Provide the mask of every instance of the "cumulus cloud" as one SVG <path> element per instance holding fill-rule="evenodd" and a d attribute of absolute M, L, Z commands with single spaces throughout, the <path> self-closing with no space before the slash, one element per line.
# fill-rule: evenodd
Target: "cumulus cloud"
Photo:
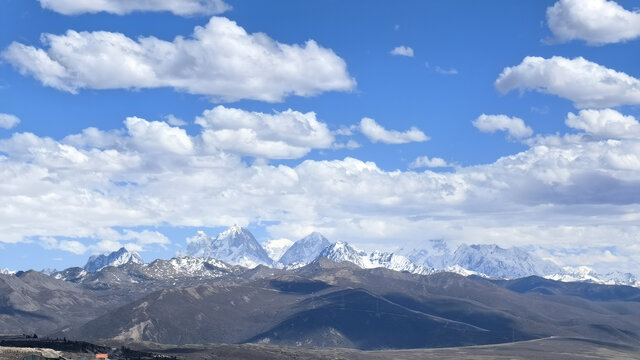
<path fill-rule="evenodd" d="M 395 55 L 401 56 L 412 57 L 414 56 L 414 51 L 411 47 L 405 46 L 399 46 L 397 47 L 396 47 L 390 51 L 390 54 Z"/>
<path fill-rule="evenodd" d="M 222 0 L 145 0 L 141 1 L 121 0 L 103 0 L 99 1 L 91 0 L 39 0 L 42 7 L 65 15 L 76 15 L 86 13 L 91 13 L 106 12 L 119 15 L 123 15 L 138 11 L 160 12 L 165 11 L 181 16 L 202 15 L 211 15 L 220 14 L 232 8 Z"/>
<path fill-rule="evenodd" d="M 91 32 L 77 32 L 69 29 L 64 35 L 43 34 L 42 39 L 46 49 L 38 48 L 14 42 L 2 53 L 2 57 L 25 75 L 31 75 L 47 86 L 74 93 L 82 89 L 119 89 L 171 87 L 179 91 L 208 96 L 215 100 L 230 101 L 249 99 L 278 102 L 291 95 L 312 96 L 327 91 L 349 91 L 355 87 L 355 80 L 349 76 L 345 62 L 331 50 L 322 47 L 311 39 L 302 45 L 281 44 L 262 33 L 250 34 L 231 20 L 213 16 L 205 27 L 196 26 L 192 37 L 177 37 L 172 41 L 166 41 L 153 37 L 141 37 L 136 40 L 119 33 L 101 31 Z"/>
<path fill-rule="evenodd" d="M 373 119 L 365 117 L 361 119 L 359 129 L 371 142 L 381 142 L 387 144 L 400 144 L 412 142 L 421 142 L 428 141 L 430 138 L 423 133 L 422 131 L 415 127 L 411 127 L 409 130 L 402 132 L 394 130 L 388 130 L 381 126 Z"/>
<path fill-rule="evenodd" d="M 582 130 L 592 135 L 604 138 L 615 138 L 619 139 L 632 138 L 640 138 L 640 124 L 637 119 L 632 116 L 626 116 L 617 111 L 612 109 L 594 110 L 581 110 L 578 114 L 569 113 L 565 123 L 568 126 L 575 129 Z"/>
<path fill-rule="evenodd" d="M 504 115 L 490 115 L 482 114 L 472 122 L 473 126 L 485 133 L 493 133 L 497 131 L 506 131 L 512 138 L 522 138 L 531 136 L 533 134 L 533 130 L 528 126 L 525 123 L 522 119 L 515 117 L 511 117 Z"/>
<path fill-rule="evenodd" d="M 427 156 L 422 156 L 415 159 L 409 166 L 411 168 L 431 168 L 446 167 L 450 167 L 451 165 L 447 163 L 444 159 L 436 157 L 430 158 Z"/>
<path fill-rule="evenodd" d="M 279 159 L 303 157 L 312 149 L 322 149 L 331 147 L 334 139 L 326 124 L 318 121 L 314 112 L 303 113 L 289 109 L 285 111 L 272 114 L 245 111 L 240 109 L 218 106 L 213 109 L 204 111 L 203 115 L 196 119 L 196 123 L 204 128 L 202 136 L 205 145 L 212 148 L 242 155 Z"/>
<path fill-rule="evenodd" d="M 640 12 L 627 10 L 614 1 L 604 0 L 560 0 L 547 9 L 547 22 L 557 41 L 564 42 L 574 40 L 583 40 L 592 45 L 600 45 L 621 42 L 635 39 L 640 37 Z"/>
<path fill-rule="evenodd" d="M 130 135 L 133 143 L 142 150 L 166 152 L 185 155 L 193 152 L 194 148 L 193 143 L 185 130 L 171 126 L 165 122 L 155 121 L 150 122 L 140 118 L 134 117 L 130 117 L 125 120 L 125 124 Z"/>
<path fill-rule="evenodd" d="M 11 114 L 1 113 L 0 114 L 0 128 L 6 129 L 10 129 L 19 124 L 20 120 L 17 116 Z"/>
<path fill-rule="evenodd" d="M 305 160 L 287 165 L 262 162 L 246 163 L 238 153 L 205 147 L 201 134 L 183 134 L 170 126 L 135 119 L 133 124 L 116 130 L 89 129 L 58 140 L 27 133 L 18 133 L 0 141 L 0 204 L 0 242 L 15 242 L 47 237 L 56 239 L 55 246 L 61 247 L 60 241 L 79 241 L 90 251 L 130 244 L 142 248 L 169 244 L 162 234 L 131 233 L 122 229 L 137 229 L 159 225 L 168 226 L 214 227 L 235 224 L 268 223 L 267 230 L 272 238 L 298 238 L 310 229 L 320 230 L 331 238 L 348 240 L 362 246 L 419 246 L 423 239 L 446 238 L 453 242 L 496 243 L 502 246 L 534 244 L 550 248 L 601 245 L 604 238 L 609 246 L 627 249 L 624 265 L 628 270 L 637 269 L 640 247 L 633 248 L 640 230 L 640 138 L 602 138 L 594 135 L 597 125 L 575 125 L 587 133 L 533 137 L 525 142 L 527 149 L 484 165 L 460 166 L 442 172 L 385 170 L 373 162 L 349 157 L 335 160 Z M 262 128 L 265 115 L 241 111 L 237 115 L 244 128 Z M 203 114 L 203 131 L 225 127 L 227 119 L 208 118 Z M 168 144 L 152 146 L 147 141 L 152 134 Z M 63 246 L 80 252 L 80 246 L 70 243 Z M 297 119 L 284 121 L 299 125 Z M 219 108 L 223 115 L 231 109 Z M 278 117 L 282 112 L 267 115 Z"/>
<path fill-rule="evenodd" d="M 518 89 L 522 91 L 531 90 L 554 95 L 571 100 L 577 108 L 600 108 L 624 105 L 635 105 L 640 104 L 640 80 L 622 72 L 618 72 L 587 60 L 581 57 L 570 59 L 556 56 L 549 59 L 538 57 L 527 57 L 517 66 L 505 68 L 494 84 L 498 90 L 503 93 Z"/>

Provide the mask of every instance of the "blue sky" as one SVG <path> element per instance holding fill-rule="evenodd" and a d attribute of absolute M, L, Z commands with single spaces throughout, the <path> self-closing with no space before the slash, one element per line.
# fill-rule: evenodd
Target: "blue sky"
<path fill-rule="evenodd" d="M 150 8 L 129 12 L 122 1 L 112 0 L 110 11 L 87 11 L 80 1 L 70 8 L 61 0 L 4 0 L 0 14 L 0 114 L 19 118 L 19 124 L 0 123 L 0 173 L 5 179 L 0 195 L 5 205 L 0 226 L 1 266 L 15 269 L 78 266 L 91 254 L 126 246 L 140 250 L 145 260 L 173 256 L 198 229 L 214 234 L 234 222 L 250 228 L 260 240 L 301 237 L 314 230 L 365 248 L 417 247 L 430 238 L 444 238 L 452 243 L 473 242 L 526 247 L 563 265 L 588 265 L 604 270 L 638 271 L 640 253 L 637 221 L 640 217 L 640 131 L 636 135 L 640 101 L 639 22 L 633 1 L 588 0 L 592 8 L 575 6 L 575 0 L 549 1 L 225 1 L 232 9 L 199 11 L 186 15 L 159 0 Z M 191 42 L 195 27 L 211 30 L 205 41 L 192 41 L 189 46 L 176 45 L 176 36 Z M 629 22 L 602 19 L 589 23 L 589 11 L 601 15 L 604 7 Z M 393 48 L 411 47 L 413 56 L 392 55 Z M 175 57 L 154 53 L 159 48 L 176 50 Z M 92 136 L 74 136 L 89 128 L 101 130 Z M 227 31 L 246 32 L 239 38 L 227 38 Z M 113 48 L 130 53 L 133 57 L 114 56 Z M 373 119 L 378 128 L 367 127 L 363 118 Z M 72 37 L 86 47 L 69 46 Z M 200 1 L 220 7 L 221 0 Z M 240 117 L 252 125 L 237 126 Z M 134 73 L 122 70 L 135 63 Z M 183 121 L 169 123 L 170 115 Z M 219 106 L 217 113 L 203 114 Z M 195 1 L 183 0 L 184 8 Z"/>

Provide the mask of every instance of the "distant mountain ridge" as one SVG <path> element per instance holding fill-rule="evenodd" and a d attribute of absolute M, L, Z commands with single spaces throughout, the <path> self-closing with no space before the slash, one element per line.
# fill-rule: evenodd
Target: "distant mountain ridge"
<path fill-rule="evenodd" d="M 562 268 L 523 249 L 515 247 L 505 249 L 495 245 L 460 245 L 453 252 L 444 240 L 427 240 L 422 249 L 400 250 L 396 252 L 371 251 L 367 252 L 356 248 L 344 241 L 331 242 L 320 233 L 314 232 L 292 244 L 288 241 L 266 242 L 261 246 L 248 229 L 233 225 L 213 238 L 201 231 L 188 241 L 187 250 L 168 260 L 158 260 L 145 265 L 137 252 L 130 252 L 123 248 L 113 253 L 91 257 L 84 268 L 73 268 L 53 273 L 53 277 L 70 281 L 80 281 L 108 266 L 121 267 L 128 264 L 143 265 L 136 268 L 136 273 L 155 278 L 166 276 L 173 279 L 200 277 L 205 278 L 217 278 L 234 266 L 253 268 L 260 265 L 275 269 L 294 269 L 307 265 L 320 258 L 326 258 L 336 262 L 348 261 L 363 269 L 382 268 L 403 272 L 424 275 L 440 272 L 451 272 L 466 276 L 474 275 L 493 279 L 515 279 L 530 276 L 538 276 L 566 282 L 586 282 L 599 284 L 640 286 L 640 281 L 634 274 L 622 273 L 598 274 L 588 267 Z M 278 251 L 283 252 L 280 257 Z"/>
<path fill-rule="evenodd" d="M 196 236 L 188 240 L 187 249 L 184 253 L 177 254 L 197 257 L 204 257 L 217 259 L 231 264 L 252 267 L 259 265 L 273 266 L 274 262 L 248 229 L 235 225 L 212 238 L 202 231 L 198 232 Z"/>
<path fill-rule="evenodd" d="M 308 264 L 318 258 L 324 249 L 330 246 L 331 242 L 318 232 L 314 232 L 296 242 L 279 258 L 279 263 L 285 267 L 295 267 Z"/>
<path fill-rule="evenodd" d="M 123 247 L 118 250 L 109 254 L 95 255 L 90 257 L 84 268 L 87 272 L 94 273 L 108 266 L 120 266 L 129 263 L 133 263 L 140 264 L 144 263 L 142 258 L 136 251 L 129 251 Z"/>
<path fill-rule="evenodd" d="M 0 270 L 0 274 L 9 275 L 15 274 L 17 272 L 15 271 L 10 270 L 7 268 L 3 268 L 1 269 Z"/>

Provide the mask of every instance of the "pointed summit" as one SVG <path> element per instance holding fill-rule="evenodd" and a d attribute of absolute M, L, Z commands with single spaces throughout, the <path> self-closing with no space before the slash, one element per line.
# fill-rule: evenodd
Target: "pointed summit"
<path fill-rule="evenodd" d="M 325 257 L 336 262 L 348 261 L 357 265 L 360 267 L 365 268 L 366 264 L 367 253 L 363 251 L 357 249 L 353 247 L 347 243 L 342 241 L 339 241 L 326 248 L 320 253 L 319 257 Z"/>
<path fill-rule="evenodd" d="M 323 250 L 330 246 L 332 244 L 323 235 L 317 232 L 312 232 L 312 233 L 294 243 L 280 258 L 279 263 L 286 267 L 295 267 L 305 265 L 315 260 Z"/>
<path fill-rule="evenodd" d="M 109 254 L 95 255 L 90 257 L 84 268 L 87 272 L 94 273 L 108 266 L 120 266 L 129 263 L 135 263 L 140 264 L 144 263 L 140 255 L 135 251 L 129 251 L 123 247 Z"/>
<path fill-rule="evenodd" d="M 219 234 L 214 239 L 200 230 L 193 238 L 187 239 L 187 250 L 183 255 L 198 257 L 212 258 L 226 262 L 230 264 L 239 265 L 247 267 L 254 267 L 260 264 L 270 266 L 274 264 L 268 255 L 249 230 L 235 224 Z"/>

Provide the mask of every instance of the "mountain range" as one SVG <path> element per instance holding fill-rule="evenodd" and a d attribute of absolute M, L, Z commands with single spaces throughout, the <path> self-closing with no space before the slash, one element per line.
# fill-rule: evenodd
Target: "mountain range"
<path fill-rule="evenodd" d="M 157 273 L 168 278 L 197 277 L 213 277 L 236 266 L 254 268 L 260 265 L 275 269 L 292 269 L 304 266 L 322 257 L 338 262 L 348 261 L 364 269 L 380 267 L 398 271 L 424 275 L 439 272 L 451 272 L 466 276 L 474 275 L 488 278 L 515 279 L 533 275 L 566 282 L 586 282 L 611 285 L 626 285 L 640 287 L 640 280 L 635 274 L 618 272 L 600 274 L 588 267 L 562 267 L 517 247 L 505 249 L 495 245 L 461 245 L 452 251 L 444 240 L 426 240 L 421 249 L 400 249 L 396 252 L 385 252 L 376 250 L 369 252 L 358 249 L 344 241 L 331 242 L 320 233 L 314 232 L 295 242 L 284 239 L 273 240 L 260 244 L 248 229 L 234 225 L 213 238 L 201 231 L 187 241 L 187 250 L 177 253 L 175 258 L 168 260 L 158 259 L 146 265 L 137 252 L 122 248 L 112 253 L 92 256 L 82 268 L 76 267 L 60 271 L 46 269 L 41 272 L 63 280 L 74 281 L 87 278 L 105 268 L 140 265 L 137 275 L 155 277 Z M 15 270 L 1 269 L 0 274 L 14 274 Z"/>
<path fill-rule="evenodd" d="M 565 283 L 534 276 L 515 280 L 500 280 L 443 272 L 426 275 L 420 275 L 380 268 L 364 269 L 350 262 L 339 263 L 322 257 L 307 265 L 293 269 L 272 269 L 261 265 L 253 269 L 237 268 L 236 272 L 199 282 L 172 285 L 168 283 L 154 290 L 140 292 L 142 282 L 130 287 L 131 291 L 137 291 L 138 297 L 131 301 L 124 301 L 84 324 L 64 326 L 51 335 L 83 340 L 112 339 L 126 343 L 146 341 L 175 345 L 213 343 L 255 343 L 288 346 L 356 348 L 366 350 L 399 348 L 443 347 L 501 343 L 558 336 L 589 338 L 628 344 L 639 344 L 640 338 L 640 288 L 581 283 Z M 105 296 L 119 288 L 114 286 L 99 291 Z M 140 267 L 140 263 L 123 266 Z M 77 288 L 86 288 L 81 282 Z"/>
<path fill-rule="evenodd" d="M 570 267 L 561 267 L 521 248 L 515 247 L 505 249 L 495 245 L 470 245 L 462 244 L 452 251 L 444 240 L 433 240 L 425 241 L 421 249 L 401 249 L 396 252 L 385 252 L 375 250 L 371 252 L 360 250 L 343 241 L 332 242 L 319 233 L 315 232 L 293 243 L 281 240 L 267 242 L 261 246 L 247 229 L 238 226 L 234 226 L 212 238 L 203 232 L 199 232 L 194 238 L 189 239 L 187 251 L 179 254 L 200 257 L 211 257 L 230 264 L 251 267 L 263 265 L 275 268 L 294 268 L 304 266 L 321 257 L 325 257 L 338 262 L 348 261 L 362 268 L 374 268 L 378 267 L 419 274 L 428 274 L 436 272 L 453 272 L 463 275 L 477 275 L 491 278 L 514 279 L 534 275 L 562 281 L 579 281 L 608 284 L 640 286 L 640 282 L 635 275 L 628 273 L 599 274 L 587 267 L 574 268 Z"/>
<path fill-rule="evenodd" d="M 91 257 L 85 266 L 56 271 L 49 275 L 35 271 L 0 274 L 0 333 L 35 333 L 81 340 L 109 339 L 123 343 L 152 342 L 168 344 L 251 343 L 292 346 L 355 348 L 365 350 L 478 345 L 492 344 L 559 336 L 596 339 L 625 344 L 640 345 L 640 289 L 628 286 L 596 284 L 601 280 L 586 269 L 561 269 L 564 282 L 535 275 L 519 276 L 528 272 L 545 273 L 559 271 L 554 265 L 520 249 L 504 249 L 491 245 L 460 246 L 452 252 L 442 240 L 429 242 L 428 249 L 393 252 L 363 251 L 343 241 L 332 242 L 316 232 L 291 245 L 279 259 L 264 258 L 266 252 L 246 228 L 234 227 L 215 237 L 200 233 L 190 242 L 187 253 L 168 260 L 160 259 L 145 264 L 137 252 L 120 249 L 114 253 Z M 609 281 L 637 281 L 619 274 Z M 569 282 L 575 279 L 591 282 Z"/>

